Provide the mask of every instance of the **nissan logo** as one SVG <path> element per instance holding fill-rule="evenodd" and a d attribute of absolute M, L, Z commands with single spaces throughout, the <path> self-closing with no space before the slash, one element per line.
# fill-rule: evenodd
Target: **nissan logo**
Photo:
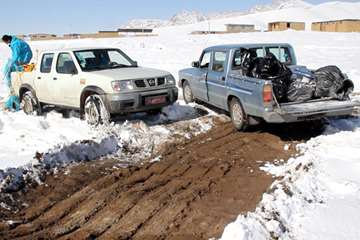
<path fill-rule="evenodd" d="M 155 83 L 155 79 L 149 79 L 148 82 L 150 86 L 154 86 L 156 82 Z"/>

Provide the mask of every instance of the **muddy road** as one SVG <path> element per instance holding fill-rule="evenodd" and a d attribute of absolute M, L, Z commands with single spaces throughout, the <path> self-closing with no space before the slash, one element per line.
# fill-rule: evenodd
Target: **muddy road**
<path fill-rule="evenodd" d="M 271 133 L 257 132 L 239 133 L 235 131 L 230 123 L 223 124 L 210 131 L 185 142 L 165 145 L 161 154 L 161 161 L 123 168 L 113 168 L 118 162 L 111 159 L 86 163 L 66 169 L 54 176 L 48 176 L 43 185 L 28 189 L 17 196 L 19 201 L 25 203 L 21 210 L 15 214 L 0 210 L 0 239 L 208 239 L 212 237 L 220 237 L 226 225 L 235 220 L 238 215 L 254 209 L 272 182 L 272 177 L 259 170 L 259 166 L 277 159 L 287 159 L 295 150 L 284 151 L 284 145 L 290 141 Z"/>

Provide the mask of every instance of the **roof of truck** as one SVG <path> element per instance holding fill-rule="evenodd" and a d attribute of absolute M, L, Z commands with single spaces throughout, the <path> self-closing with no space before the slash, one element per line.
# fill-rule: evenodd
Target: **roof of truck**
<path fill-rule="evenodd" d="M 118 48 L 110 47 L 78 47 L 76 48 L 68 48 L 56 49 L 52 49 L 41 51 L 44 52 L 65 52 L 78 51 L 93 50 L 110 49 L 116 49 Z"/>
<path fill-rule="evenodd" d="M 218 45 L 209 47 L 204 50 L 225 50 L 243 48 L 257 48 L 267 46 L 265 47 L 280 46 L 284 46 L 291 47 L 291 45 L 287 43 L 260 43 L 256 44 L 234 44 Z"/>

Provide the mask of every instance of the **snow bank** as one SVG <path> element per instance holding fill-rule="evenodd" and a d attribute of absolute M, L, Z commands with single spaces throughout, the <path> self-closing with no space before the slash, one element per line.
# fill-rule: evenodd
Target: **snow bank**
<path fill-rule="evenodd" d="M 163 113 L 155 116 L 148 116 L 144 114 L 135 114 L 128 118 L 118 119 L 110 124 L 94 128 L 77 118 L 63 119 L 61 115 L 51 112 L 45 117 L 26 116 L 22 113 L 6 113 L 0 112 L 0 157 L 0 192 L 12 192 L 20 189 L 29 182 L 41 182 L 42 177 L 57 170 L 57 169 L 71 164 L 94 160 L 107 156 L 131 164 L 146 160 L 159 150 L 164 142 L 191 137 L 207 131 L 213 126 L 213 115 L 201 117 L 196 108 L 184 105 L 182 101 L 163 109 Z"/>
<path fill-rule="evenodd" d="M 278 166 L 269 164 L 265 166 L 263 170 L 277 177 L 270 190 L 264 195 L 262 200 L 254 212 L 239 216 L 237 220 L 226 227 L 221 240 L 245 239 L 247 240 L 272 239 L 357 239 L 360 234 L 360 216 L 354 213 L 359 213 L 360 193 L 360 119 L 332 121 L 324 135 L 312 139 L 306 143 L 297 146 L 302 155 L 289 159 L 286 164 Z"/>

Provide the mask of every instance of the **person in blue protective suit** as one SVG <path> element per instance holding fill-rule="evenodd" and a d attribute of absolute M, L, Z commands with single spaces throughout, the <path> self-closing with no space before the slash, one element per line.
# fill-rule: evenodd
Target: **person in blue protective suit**
<path fill-rule="evenodd" d="M 5 85 L 9 94 L 9 98 L 5 104 L 5 107 L 9 109 L 18 111 L 20 105 L 18 97 L 14 96 L 12 92 L 11 77 L 11 72 L 19 72 L 23 71 L 23 65 L 30 63 L 33 54 L 29 45 L 24 41 L 14 36 L 5 35 L 2 37 L 2 41 L 9 46 L 12 52 L 12 55 L 5 66 L 3 71 L 4 75 Z"/>

